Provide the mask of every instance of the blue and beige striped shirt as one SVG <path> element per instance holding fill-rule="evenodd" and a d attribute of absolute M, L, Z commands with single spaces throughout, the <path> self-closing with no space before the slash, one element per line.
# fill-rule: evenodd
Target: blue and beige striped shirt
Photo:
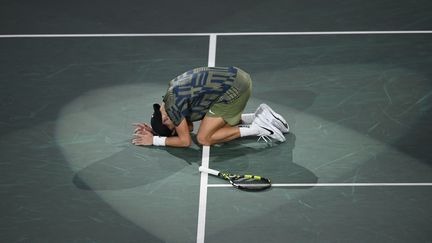
<path fill-rule="evenodd" d="M 232 67 L 200 67 L 186 72 L 170 81 L 168 89 L 164 98 L 165 108 L 168 115 L 177 127 L 184 118 L 193 121 L 201 120 L 215 102 L 229 102 L 230 97 L 234 97 L 237 95 L 224 95 L 232 87 L 237 75 L 238 68 Z"/>

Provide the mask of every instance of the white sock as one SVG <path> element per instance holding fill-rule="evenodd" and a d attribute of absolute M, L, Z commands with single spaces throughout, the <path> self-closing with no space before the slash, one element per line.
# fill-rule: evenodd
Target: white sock
<path fill-rule="evenodd" d="M 244 125 L 245 124 L 251 124 L 255 118 L 255 114 L 253 113 L 244 113 L 246 114 L 241 114 L 241 119 Z"/>
<path fill-rule="evenodd" d="M 257 126 L 255 125 L 242 125 L 244 126 L 239 126 L 240 133 L 240 137 L 251 136 L 255 136 L 259 134 L 259 130 Z"/>

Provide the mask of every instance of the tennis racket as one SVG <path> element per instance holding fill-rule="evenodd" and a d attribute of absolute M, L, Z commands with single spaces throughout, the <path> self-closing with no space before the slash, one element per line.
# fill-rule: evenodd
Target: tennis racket
<path fill-rule="evenodd" d="M 221 178 L 227 180 L 235 187 L 239 189 L 251 191 L 255 191 L 264 190 L 270 187 L 271 187 L 271 181 L 268 179 L 260 176 L 252 175 L 237 175 L 233 174 L 225 173 L 215 170 L 207 168 L 205 168 L 201 166 L 200 168 L 199 166 L 199 171 L 220 177 Z"/>

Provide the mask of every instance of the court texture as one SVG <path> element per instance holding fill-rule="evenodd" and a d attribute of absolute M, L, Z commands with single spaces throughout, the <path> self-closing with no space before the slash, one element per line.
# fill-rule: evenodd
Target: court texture
<path fill-rule="evenodd" d="M 0 5 L 0 242 L 116 242 L 181 242 L 414 242 L 432 242 L 432 11 L 432 3 L 426 0 L 412 1 L 309 0 L 301 1 L 136 1 L 18 1 L 4 0 Z M 255 137 L 238 139 L 227 143 L 204 148 L 195 142 L 190 148 L 140 147 L 132 145 L 133 122 L 149 122 L 153 103 L 160 102 L 171 79 L 192 68 L 204 66 L 237 66 L 251 74 L 253 91 L 245 111 L 253 113 L 259 104 L 266 103 L 286 118 L 291 128 L 284 143 L 266 143 Z M 251 173 L 271 178 L 274 186 L 262 192 L 247 192 L 233 188 L 228 182 L 198 171 L 199 166 L 240 174 Z"/>

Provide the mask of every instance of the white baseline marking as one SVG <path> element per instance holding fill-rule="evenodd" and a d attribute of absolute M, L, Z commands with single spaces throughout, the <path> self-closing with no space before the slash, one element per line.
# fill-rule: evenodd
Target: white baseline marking
<path fill-rule="evenodd" d="M 199 210 L 198 215 L 197 238 L 197 243 L 204 243 L 205 237 L 206 210 L 207 200 L 208 177 L 208 173 L 201 173 L 200 184 Z M 216 49 L 217 35 L 211 34 L 209 40 L 209 46 L 208 67 L 214 67 L 215 65 L 216 53 Z M 202 162 L 201 166 L 204 168 L 208 168 L 209 166 L 210 146 L 203 146 L 202 158 Z"/>
<path fill-rule="evenodd" d="M 432 183 L 289 183 L 287 184 L 272 184 L 272 187 L 389 187 L 394 186 L 392 187 L 409 186 L 432 186 Z M 218 188 L 225 187 L 232 187 L 232 185 L 230 184 L 208 184 L 208 187 Z"/>
<path fill-rule="evenodd" d="M 126 33 L 97 34 L 22 34 L 4 35 L 0 35 L 0 38 L 73 38 L 96 37 L 170 37 L 193 36 L 262 36 L 285 35 L 293 35 L 297 36 L 312 35 L 377 35 L 400 34 L 432 34 L 432 30 L 408 30 L 406 31 L 326 31 L 304 32 L 244 32 L 222 33 L 147 33 Z"/>

